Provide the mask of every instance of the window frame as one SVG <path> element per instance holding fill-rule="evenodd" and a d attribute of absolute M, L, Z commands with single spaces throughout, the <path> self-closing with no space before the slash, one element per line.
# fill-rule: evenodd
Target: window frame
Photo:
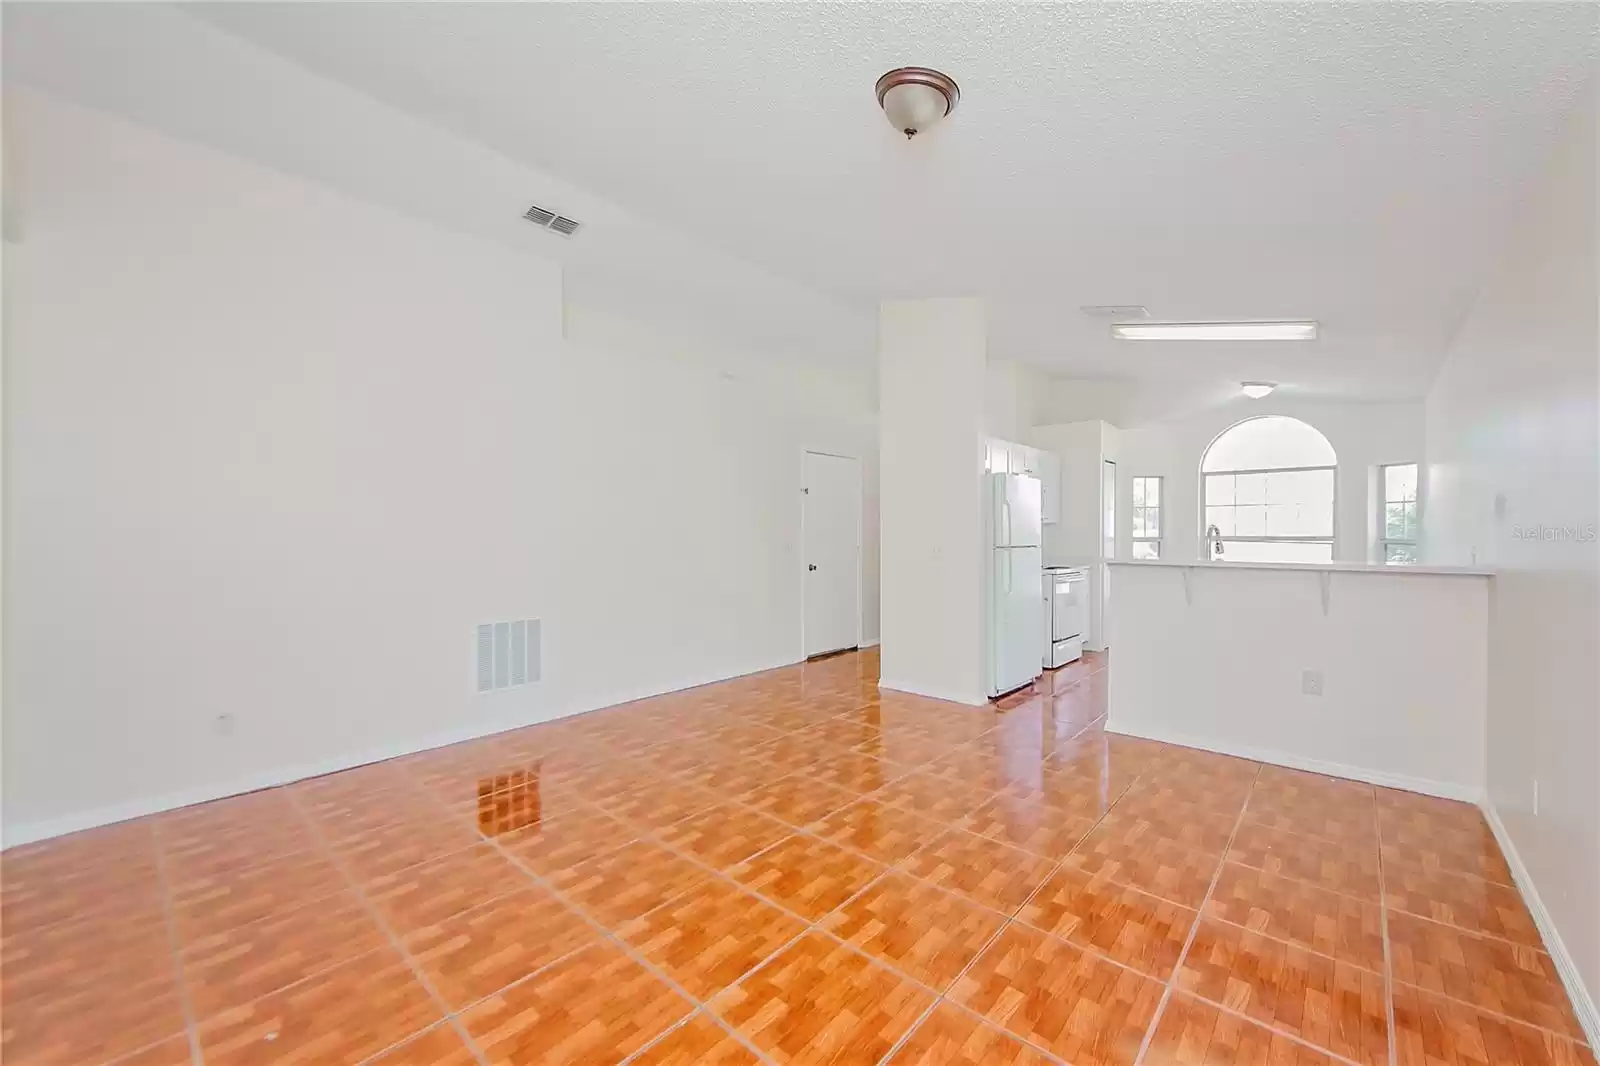
<path fill-rule="evenodd" d="M 1420 478 L 1421 468 L 1420 463 L 1412 461 L 1378 465 L 1377 515 L 1378 527 L 1377 556 L 1382 565 L 1404 566 L 1417 564 L 1421 529 L 1422 489 Z M 1413 510 L 1413 537 L 1388 537 L 1387 511 L 1390 503 L 1402 504 L 1411 503 Z M 1413 469 L 1413 496 L 1409 499 L 1389 500 L 1387 493 L 1387 474 L 1390 469 L 1408 467 Z M 1412 556 L 1411 560 L 1390 560 L 1389 555 L 1389 545 L 1410 547 Z"/>
<path fill-rule="evenodd" d="M 1218 537 L 1225 549 L 1228 543 L 1274 543 L 1328 545 L 1330 561 L 1337 560 L 1338 513 L 1339 495 L 1337 463 L 1330 465 L 1296 466 L 1206 471 L 1201 462 L 1199 507 L 1200 533 L 1205 561 L 1213 561 L 1211 543 L 1207 536 L 1209 503 L 1207 493 L 1208 479 L 1214 477 L 1262 474 L 1310 472 L 1328 472 L 1332 486 L 1330 531 L 1328 535 L 1256 536 L 1222 535 Z M 1226 562 L 1226 550 L 1221 558 Z"/>
<path fill-rule="evenodd" d="M 1132 559 L 1139 560 L 1139 545 L 1144 544 L 1154 545 L 1155 553 L 1152 560 L 1160 560 L 1162 556 L 1165 522 L 1165 506 L 1164 475 L 1135 475 L 1132 479 L 1134 492 L 1138 490 L 1141 482 L 1155 484 L 1157 501 L 1155 505 L 1139 504 L 1136 497 L 1131 497 L 1130 508 L 1130 530 L 1136 530 L 1139 517 L 1144 516 L 1147 530 L 1150 511 L 1155 513 L 1157 529 L 1162 531 L 1155 536 L 1132 534 Z M 1148 502 L 1148 487 L 1146 487 L 1146 498 Z"/>

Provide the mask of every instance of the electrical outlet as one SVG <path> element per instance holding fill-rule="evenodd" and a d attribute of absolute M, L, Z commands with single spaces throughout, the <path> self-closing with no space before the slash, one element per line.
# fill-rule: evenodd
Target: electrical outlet
<path fill-rule="evenodd" d="M 1322 671 L 1304 670 L 1302 674 L 1302 693 L 1305 695 L 1319 697 L 1323 695 L 1324 678 Z"/>
<path fill-rule="evenodd" d="M 230 736 L 235 732 L 235 723 L 234 716 L 230 713 L 224 713 L 216 716 L 215 721 L 215 730 L 219 735 Z"/>

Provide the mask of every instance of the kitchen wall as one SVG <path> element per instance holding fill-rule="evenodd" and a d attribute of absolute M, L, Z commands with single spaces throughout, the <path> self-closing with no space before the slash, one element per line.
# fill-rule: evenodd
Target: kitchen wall
<path fill-rule="evenodd" d="M 876 514 L 876 426 L 869 395 L 710 337 L 667 333 L 613 303 L 564 301 L 558 267 L 44 95 L 7 86 L 7 190 L 26 188 L 25 214 L 8 232 L 6 251 L 4 841 L 8 844 L 775 665 L 801 657 L 800 468 L 806 446 L 862 457 L 869 515 Z M 473 692 L 473 629 L 479 622 L 527 617 L 543 620 L 543 681 L 482 697 Z M 877 634 L 876 528 L 868 521 L 864 579 L 865 633 Z"/>
<path fill-rule="evenodd" d="M 1163 559 L 1183 561 L 1203 558 L 1199 467 L 1207 447 L 1223 431 L 1245 418 L 1269 415 L 1289 415 L 1316 427 L 1331 443 L 1337 454 L 1335 558 L 1342 561 L 1370 562 L 1370 515 L 1377 506 L 1369 475 L 1378 464 L 1422 462 L 1424 445 L 1423 412 L 1421 403 L 1318 402 L 1271 397 L 1256 402 L 1240 398 L 1183 418 L 1120 433 L 1118 458 L 1119 506 L 1118 558 L 1130 559 L 1132 478 L 1136 476 L 1163 476 Z"/>
<path fill-rule="evenodd" d="M 1592 84 L 1530 197 L 1497 271 L 1482 290 L 1458 331 L 1426 401 L 1430 495 L 1423 515 L 1424 561 L 1444 564 L 1477 562 L 1497 569 L 1490 621 L 1488 729 L 1488 792 L 1525 890 L 1558 937 L 1552 946 L 1595 1041 L 1600 1035 L 1600 771 L 1600 680 L 1595 653 L 1600 641 L 1600 417 L 1600 338 L 1597 334 L 1595 91 Z"/>
<path fill-rule="evenodd" d="M 1221 567 L 1196 568 L 1112 565 L 1113 596 L 1108 729 L 1433 794 L 1477 802 L 1484 790 L 1487 614 L 1491 579 L 1485 576 L 1441 575 L 1410 572 L 1323 572 Z M 1304 671 L 1313 672 L 1321 693 L 1306 694 Z"/>

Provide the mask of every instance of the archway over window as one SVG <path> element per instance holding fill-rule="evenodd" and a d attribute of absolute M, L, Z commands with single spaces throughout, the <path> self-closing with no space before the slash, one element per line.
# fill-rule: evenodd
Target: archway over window
<path fill-rule="evenodd" d="M 1325 437 L 1311 425 L 1287 416 L 1264 416 L 1237 423 L 1214 439 L 1202 457 L 1201 466 L 1205 558 L 1243 561 L 1319 563 L 1333 559 L 1336 453 Z"/>

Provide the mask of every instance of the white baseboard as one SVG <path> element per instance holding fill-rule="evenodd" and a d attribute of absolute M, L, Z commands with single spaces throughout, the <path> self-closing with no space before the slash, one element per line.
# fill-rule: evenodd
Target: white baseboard
<path fill-rule="evenodd" d="M 878 638 L 874 638 L 870 639 L 864 640 L 858 644 L 858 649 L 863 649 L 878 646 L 880 642 Z"/>
<path fill-rule="evenodd" d="M 1556 967 L 1591 1049 L 1600 1047 L 1600 1010 L 1584 986 L 1580 973 L 1537 889 L 1535 882 L 1521 859 L 1509 832 L 1494 805 L 1487 801 L 1481 805 L 1487 820 L 1506 859 L 1514 880 L 1532 916 Z"/>
<path fill-rule="evenodd" d="M 1117 723 L 1108 718 L 1105 729 L 1110 732 L 1178 745 L 1324 775 L 1343 778 L 1443 798 L 1478 804 L 1485 798 L 1481 787 L 1392 773 L 1359 766 L 1311 759 L 1285 752 L 1249 746 L 1222 744 L 1208 739 Z"/>
<path fill-rule="evenodd" d="M 987 706 L 988 700 L 980 696 L 962 695 L 941 691 L 925 686 L 921 686 L 880 678 L 878 687 L 908 694 L 969 706 Z"/>
<path fill-rule="evenodd" d="M 57 817 L 5 826 L 0 835 L 5 849 L 67 834 L 303 780 L 505 732 L 625 703 L 791 665 L 790 661 L 780 661 L 731 674 L 681 680 L 666 686 L 642 686 L 637 691 L 613 693 L 594 703 L 535 718 L 500 719 L 436 734 L 421 739 L 382 745 L 355 754 L 281 767 L 227 781 L 84 810 Z"/>

